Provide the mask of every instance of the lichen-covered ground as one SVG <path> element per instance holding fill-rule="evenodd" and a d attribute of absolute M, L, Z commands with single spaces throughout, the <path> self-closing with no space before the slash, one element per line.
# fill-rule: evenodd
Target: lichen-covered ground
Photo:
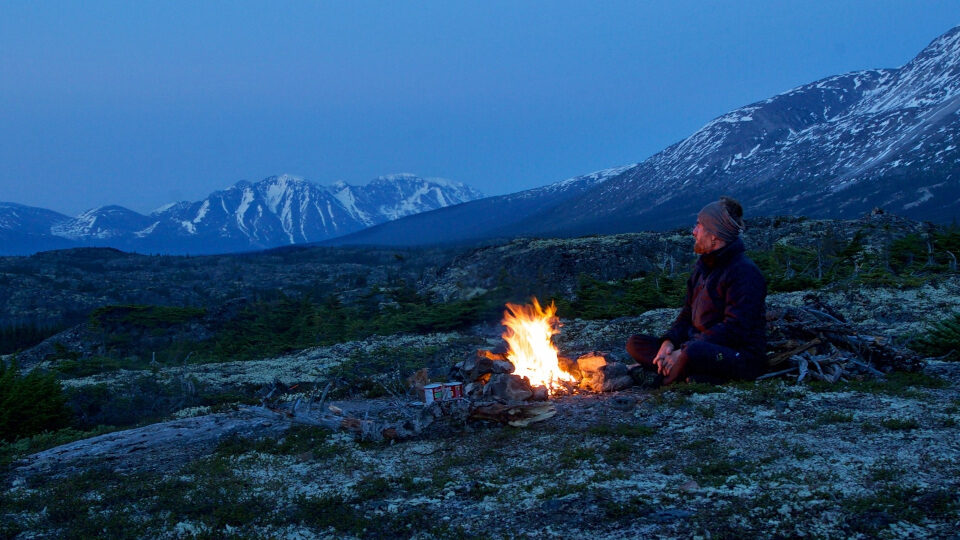
<path fill-rule="evenodd" d="M 932 365 L 935 374 L 905 374 L 833 387 L 776 381 L 722 386 L 680 385 L 667 390 L 633 390 L 615 395 L 575 395 L 556 400 L 556 417 L 524 429 L 474 423 L 421 440 L 384 446 L 358 443 L 345 434 L 329 434 L 313 428 L 296 428 L 281 440 L 228 440 L 214 453 L 166 474 L 121 475 L 97 469 L 71 478 L 18 480 L 2 496 L 2 535 L 22 538 L 103 536 L 304 538 L 317 537 L 565 537 L 585 535 L 608 538 L 665 537 L 950 537 L 960 524 L 960 396 L 956 365 Z"/>
<path fill-rule="evenodd" d="M 747 537 L 940 538 L 957 536 L 960 522 L 960 363 L 931 362 L 922 373 L 892 373 L 883 380 L 855 380 L 834 385 L 775 380 L 717 386 L 682 384 L 656 390 L 638 389 L 607 395 L 582 394 L 556 398 L 557 416 L 524 429 L 475 422 L 429 433 L 422 439 L 388 445 L 357 443 L 345 434 L 295 427 L 283 439 L 227 440 L 212 454 L 184 463 L 176 471 L 121 475 L 110 471 L 108 465 L 65 478 L 5 476 L 0 497 L 0 537 L 285 538 L 342 537 L 380 538 L 645 537 Z M 956 284 L 905 291 L 868 290 L 824 298 L 867 331 L 898 337 L 923 324 L 924 317 L 957 303 Z M 429 348 L 433 353 L 470 336 L 446 334 L 369 341 L 364 343 L 319 349 L 272 361 L 221 366 L 223 378 L 269 380 L 294 367 L 310 378 L 355 349 L 382 350 L 383 343 Z M 658 332 L 673 314 L 662 309 L 638 318 L 604 322 L 568 321 L 558 342 L 567 350 L 613 347 L 633 331 Z M 800 303 L 802 294 L 772 296 L 771 304 Z"/>

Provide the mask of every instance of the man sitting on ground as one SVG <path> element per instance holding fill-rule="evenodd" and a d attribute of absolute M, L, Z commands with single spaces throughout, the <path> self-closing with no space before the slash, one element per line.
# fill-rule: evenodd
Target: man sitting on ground
<path fill-rule="evenodd" d="M 663 384 L 669 384 L 682 377 L 692 381 L 717 383 L 735 379 L 751 380 L 761 374 L 766 366 L 765 308 L 766 282 L 758 268 L 745 254 L 745 248 L 740 235 L 744 228 L 742 206 L 732 198 L 723 197 L 718 201 L 708 204 L 699 213 L 692 233 L 695 239 L 694 250 L 700 256 L 687 283 L 687 291 L 682 311 L 664 336 L 633 335 L 627 340 L 626 350 L 640 365 L 636 368 L 659 373 L 663 378 Z"/>

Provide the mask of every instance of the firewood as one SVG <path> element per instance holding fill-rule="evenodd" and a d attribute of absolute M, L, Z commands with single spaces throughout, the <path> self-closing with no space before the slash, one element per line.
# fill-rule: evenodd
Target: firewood
<path fill-rule="evenodd" d="M 808 363 L 806 359 L 800 356 L 799 361 L 799 372 L 797 382 L 802 382 L 805 377 L 808 373 Z"/>
<path fill-rule="evenodd" d="M 775 372 L 767 373 L 756 378 L 756 380 L 761 380 L 775 377 L 786 374 L 791 373 L 797 370 L 797 367 L 791 367 L 791 368 Z"/>
<path fill-rule="evenodd" d="M 775 308 L 768 311 L 767 326 L 769 358 L 768 365 L 772 367 L 788 362 L 800 371 L 799 381 L 814 374 L 801 369 L 801 358 L 805 358 L 807 369 L 815 369 L 816 378 L 833 382 L 840 380 L 841 374 L 848 371 L 864 371 L 873 375 L 883 374 L 883 370 L 897 369 L 915 371 L 922 368 L 924 361 L 918 355 L 904 348 L 895 346 L 884 338 L 859 334 L 855 327 L 843 320 L 826 306 L 813 306 Z M 815 348 L 819 350 L 828 349 L 829 356 L 808 354 Z M 839 364 L 838 369 L 825 369 L 825 366 Z M 778 370 L 779 375 L 788 373 L 792 370 Z"/>
<path fill-rule="evenodd" d="M 800 346 L 777 355 L 768 360 L 768 366 L 776 366 L 789 358 L 804 352 L 822 343 L 821 338 L 815 338 Z"/>

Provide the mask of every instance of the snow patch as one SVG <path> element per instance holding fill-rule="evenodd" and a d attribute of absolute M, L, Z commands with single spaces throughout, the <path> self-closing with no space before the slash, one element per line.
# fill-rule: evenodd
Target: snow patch
<path fill-rule="evenodd" d="M 193 220 L 193 223 L 199 223 L 207 214 L 210 207 L 209 198 L 202 203 L 202 204 Z"/>
<path fill-rule="evenodd" d="M 151 234 L 161 222 L 157 221 L 152 224 L 148 227 L 144 229 L 134 232 L 134 235 L 139 238 L 142 238 Z"/>
<path fill-rule="evenodd" d="M 917 193 L 920 194 L 920 198 L 915 201 L 904 205 L 903 208 L 905 210 L 913 208 L 920 205 L 934 197 L 930 189 L 931 185 L 927 187 L 922 187 L 917 189 Z"/>
<path fill-rule="evenodd" d="M 252 190 L 248 188 L 244 188 L 242 195 L 242 199 L 236 213 L 236 220 L 238 228 L 243 232 L 249 236 L 251 236 L 244 221 L 244 217 L 254 199 L 254 194 Z"/>

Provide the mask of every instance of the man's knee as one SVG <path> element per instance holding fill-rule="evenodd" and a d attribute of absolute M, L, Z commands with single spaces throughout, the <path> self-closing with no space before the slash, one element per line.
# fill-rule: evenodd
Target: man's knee
<path fill-rule="evenodd" d="M 659 344 L 657 339 L 650 336 L 640 335 L 631 335 L 626 342 L 626 351 L 633 359 L 640 363 L 648 363 L 652 362 L 653 358 L 656 354 Z"/>

